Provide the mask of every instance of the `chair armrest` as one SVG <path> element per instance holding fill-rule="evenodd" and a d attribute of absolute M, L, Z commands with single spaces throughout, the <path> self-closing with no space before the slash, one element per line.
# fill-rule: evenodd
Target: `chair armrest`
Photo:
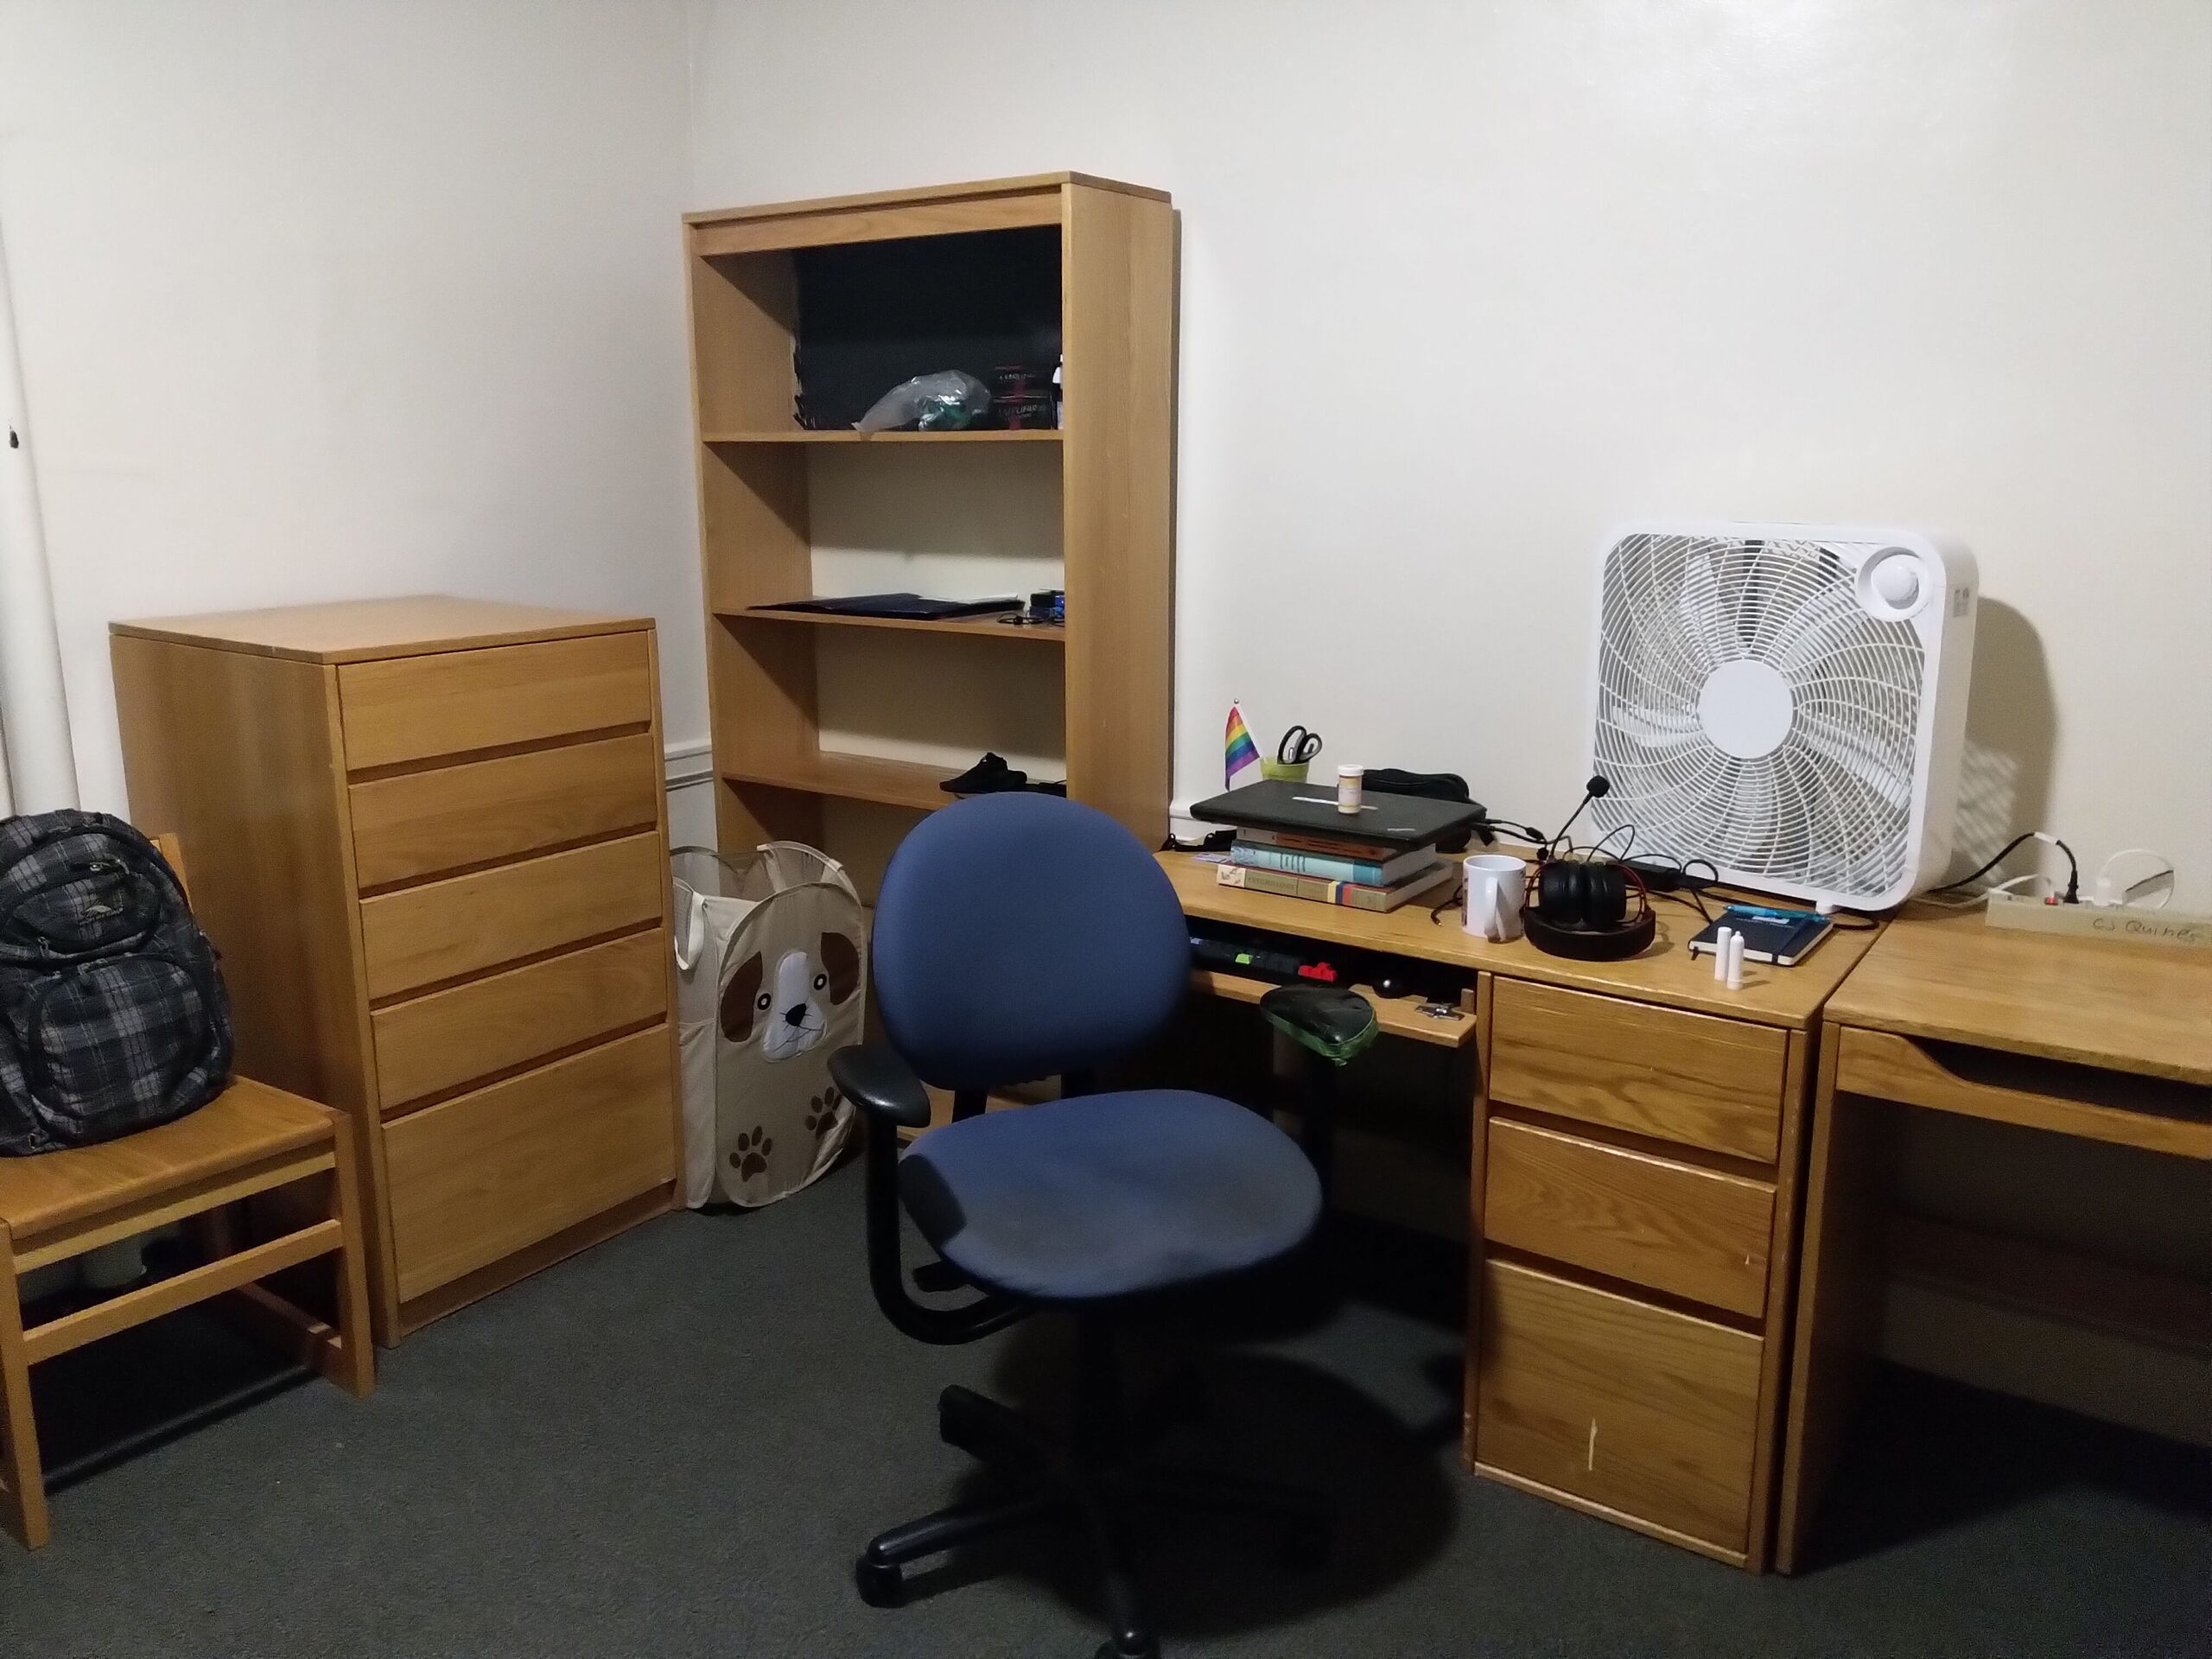
<path fill-rule="evenodd" d="M 931 1106 L 923 1084 L 906 1061 L 887 1044 L 849 1046 L 834 1052 L 828 1064 L 832 1077 L 843 1093 L 872 1117 L 894 1127 L 920 1128 L 929 1125 Z"/>
<path fill-rule="evenodd" d="M 941 1344 L 971 1341 L 1005 1327 L 1031 1312 L 1028 1305 L 991 1294 L 952 1309 L 930 1306 L 916 1301 L 906 1289 L 901 1260 L 899 1128 L 926 1128 L 931 1116 L 928 1093 L 908 1064 L 888 1046 L 850 1046 L 833 1052 L 829 1063 L 833 1080 L 870 1120 L 867 1126 L 865 1210 L 868 1277 L 874 1298 L 889 1321 L 904 1333 L 925 1342 Z"/>

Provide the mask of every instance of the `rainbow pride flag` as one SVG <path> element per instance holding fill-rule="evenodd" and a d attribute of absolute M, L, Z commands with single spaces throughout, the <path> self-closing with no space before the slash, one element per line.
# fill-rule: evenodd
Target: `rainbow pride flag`
<path fill-rule="evenodd" d="M 1233 789 L 1259 779 L 1261 758 L 1239 706 L 1232 702 L 1227 718 L 1224 738 L 1224 764 L 1225 786 Z"/>

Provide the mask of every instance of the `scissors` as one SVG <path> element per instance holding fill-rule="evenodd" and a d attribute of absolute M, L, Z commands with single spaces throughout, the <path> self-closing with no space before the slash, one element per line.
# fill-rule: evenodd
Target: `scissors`
<path fill-rule="evenodd" d="M 1312 761 L 1324 747 L 1321 735 L 1300 725 L 1294 725 L 1286 731 L 1278 747 L 1278 762 L 1286 766 L 1307 764 Z"/>

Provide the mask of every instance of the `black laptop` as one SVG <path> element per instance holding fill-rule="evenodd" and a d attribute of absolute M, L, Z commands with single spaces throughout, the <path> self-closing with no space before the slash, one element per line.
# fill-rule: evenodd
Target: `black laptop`
<path fill-rule="evenodd" d="M 813 599 L 752 607 L 759 611 L 782 611 L 861 618 L 926 620 L 947 620 L 1021 609 L 1023 601 L 1014 596 L 965 601 L 929 598 L 912 593 L 897 593 Z"/>
<path fill-rule="evenodd" d="M 1412 849 L 1434 842 L 1454 830 L 1465 829 L 1485 818 L 1484 808 L 1480 804 L 1369 792 L 1356 814 L 1338 811 L 1332 779 L 1304 784 L 1272 780 L 1248 785 L 1196 804 L 1190 809 L 1192 817 L 1205 822 L 1350 839 Z"/>

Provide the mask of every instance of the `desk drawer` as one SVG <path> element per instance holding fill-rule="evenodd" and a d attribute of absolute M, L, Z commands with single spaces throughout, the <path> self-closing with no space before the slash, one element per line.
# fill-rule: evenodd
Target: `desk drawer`
<path fill-rule="evenodd" d="M 1496 1243 L 1754 1318 L 1764 1310 L 1774 1191 L 1772 1184 L 1606 1145 L 1509 1119 L 1491 1119 L 1486 1163 L 1484 1234 Z"/>
<path fill-rule="evenodd" d="M 653 702 L 646 632 L 636 631 L 547 642 L 420 655 L 346 664 L 338 670 L 346 767 L 353 772 L 650 721 Z"/>
<path fill-rule="evenodd" d="M 625 830 L 652 829 L 657 823 L 662 770 L 649 734 L 567 745 L 483 761 L 413 772 L 353 785 L 349 791 L 359 885 L 365 890 L 482 864 Z"/>
<path fill-rule="evenodd" d="M 1770 1163 L 1777 1157 L 1787 1048 L 1786 1035 L 1773 1027 L 1500 977 L 1494 990 L 1489 1093 L 1501 1102 Z"/>
<path fill-rule="evenodd" d="M 360 901 L 368 995 L 373 1001 L 660 919 L 667 880 L 658 833 L 645 833 L 400 890 Z"/>
<path fill-rule="evenodd" d="M 414 1102 L 658 1017 L 665 1013 L 669 947 L 660 929 L 649 930 L 380 1008 L 372 1015 L 381 1106 L 387 1114 Z"/>
<path fill-rule="evenodd" d="M 673 1179 L 674 1141 L 671 1045 L 665 1026 L 656 1027 L 413 1114 L 385 1126 L 386 1178 L 399 1298 L 404 1302 L 519 1250 Z"/>
<path fill-rule="evenodd" d="M 1476 1450 L 1477 1463 L 1732 1553 L 1745 1552 L 1763 1340 L 1735 1330 L 1514 1264 L 1493 1261 L 1484 1267 Z"/>

